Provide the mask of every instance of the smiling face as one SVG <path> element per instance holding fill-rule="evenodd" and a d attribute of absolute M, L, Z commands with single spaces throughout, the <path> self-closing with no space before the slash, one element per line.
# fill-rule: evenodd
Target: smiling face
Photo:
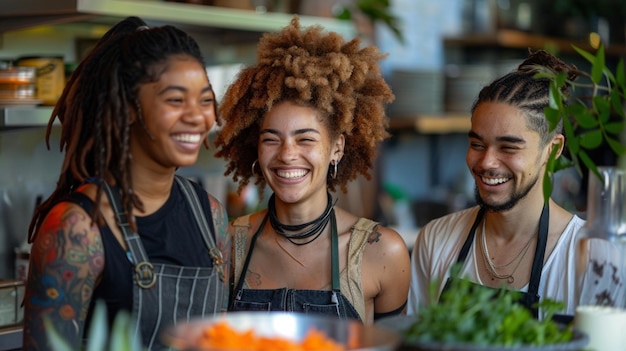
<path fill-rule="evenodd" d="M 291 102 L 283 102 L 274 106 L 264 117 L 261 123 L 258 145 L 258 163 L 267 182 L 276 195 L 276 200 L 288 203 L 297 203 L 313 198 L 322 204 L 322 208 L 326 206 L 327 177 L 331 160 L 341 160 L 344 139 L 342 135 L 333 140 L 327 127 L 322 123 L 321 118 L 317 110 L 311 107 L 301 106 Z"/>
<path fill-rule="evenodd" d="M 140 120 L 135 120 L 133 124 L 130 147 L 133 158 L 133 163 L 151 164 L 157 167 L 173 168 L 192 165 L 196 162 L 200 148 L 215 122 L 215 98 L 204 67 L 196 60 L 189 56 L 174 56 L 169 59 L 165 65 L 162 73 L 157 81 L 140 85 L 138 95 L 138 101 L 141 108 L 141 117 L 144 122 L 145 130 Z"/>
<path fill-rule="evenodd" d="M 476 183 L 476 200 L 481 206 L 493 211 L 507 211 L 524 199 L 542 197 L 542 179 L 552 143 L 542 147 L 539 134 L 527 127 L 525 118 L 521 109 L 505 103 L 481 102 L 473 112 L 471 130 L 469 134 L 469 145 L 466 157 L 466 161 Z"/>

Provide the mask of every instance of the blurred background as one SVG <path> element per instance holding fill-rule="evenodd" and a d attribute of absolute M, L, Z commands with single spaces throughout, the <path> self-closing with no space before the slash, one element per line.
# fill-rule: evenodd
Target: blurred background
<path fill-rule="evenodd" d="M 128 15 L 138 15 L 153 25 L 172 23 L 188 31 L 201 43 L 210 77 L 219 97 L 241 67 L 255 59 L 257 41 L 264 32 L 276 30 L 288 24 L 293 14 L 299 14 L 303 25 L 319 24 L 350 38 L 358 36 L 366 43 L 376 44 L 389 55 L 382 64 L 383 72 L 397 97 L 388 110 L 391 136 L 381 147 L 371 180 L 361 179 L 351 184 L 347 194 L 338 194 L 340 205 L 360 215 L 370 217 L 397 228 L 411 247 L 418 229 L 430 219 L 473 205 L 474 185 L 465 164 L 470 107 L 481 87 L 496 77 L 516 67 L 527 55 L 529 49 L 547 49 L 567 61 L 585 67 L 571 45 L 589 49 L 587 38 L 590 32 L 598 32 L 606 46 L 609 65 L 626 56 L 625 32 L 626 2 L 622 0 L 438 0 L 328 0 L 306 1 L 284 0 L 207 0 L 173 1 L 145 0 L 24 0 L 20 1 L 0 0 L 0 184 L 0 278 L 23 279 L 26 231 L 35 204 L 53 191 L 62 159 L 58 146 L 58 128 L 54 129 L 49 151 L 44 140 L 46 124 L 65 79 L 97 39 L 115 22 Z M 204 150 L 196 166 L 179 170 L 183 174 L 197 180 L 224 203 L 233 217 L 266 206 L 252 187 L 237 194 L 235 184 L 223 175 L 224 163 L 212 156 L 214 150 Z M 581 186 L 583 181 L 575 172 L 560 171 L 555 179 L 554 197 L 571 211 L 582 211 Z"/>

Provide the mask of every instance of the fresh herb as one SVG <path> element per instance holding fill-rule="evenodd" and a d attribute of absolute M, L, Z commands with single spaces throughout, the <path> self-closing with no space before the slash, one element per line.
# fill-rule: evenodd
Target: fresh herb
<path fill-rule="evenodd" d="M 451 279 L 449 288 L 445 290 L 438 301 L 419 309 L 416 320 L 403 334 L 407 343 L 432 342 L 463 344 L 470 344 L 478 346 L 500 346 L 504 347 L 537 346 L 571 341 L 573 335 L 572 326 L 562 326 L 552 320 L 552 316 L 564 307 L 563 303 L 548 299 L 542 300 L 538 305 L 544 315 L 542 320 L 537 320 L 527 308 L 516 302 L 522 294 L 518 291 L 508 290 L 504 287 L 496 289 L 476 285 L 465 279 Z M 431 288 L 437 285 L 432 283 Z"/>

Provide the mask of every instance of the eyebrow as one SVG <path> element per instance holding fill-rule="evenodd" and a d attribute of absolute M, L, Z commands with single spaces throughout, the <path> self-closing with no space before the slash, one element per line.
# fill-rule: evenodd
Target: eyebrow
<path fill-rule="evenodd" d="M 496 138 L 497 141 L 518 144 L 525 144 L 527 140 L 517 137 L 504 135 L 506 136 L 501 136 Z M 473 131 L 469 131 L 468 136 L 468 137 L 477 139 L 482 141 L 483 139 L 480 135 Z"/>
<path fill-rule="evenodd" d="M 312 133 L 319 134 L 321 133 L 317 130 L 313 128 L 304 128 L 302 129 L 298 129 L 293 132 L 293 135 L 303 134 L 308 133 Z M 260 134 L 268 133 L 271 134 L 279 135 L 281 134 L 278 130 L 269 128 L 260 131 Z"/>
<path fill-rule="evenodd" d="M 189 90 L 186 87 L 182 86 L 174 85 L 170 85 L 161 90 L 158 94 L 160 95 L 164 94 L 169 91 L 173 90 L 177 91 L 186 92 Z M 210 83 L 209 85 L 203 88 L 201 92 L 202 93 L 213 91 L 212 86 Z"/>

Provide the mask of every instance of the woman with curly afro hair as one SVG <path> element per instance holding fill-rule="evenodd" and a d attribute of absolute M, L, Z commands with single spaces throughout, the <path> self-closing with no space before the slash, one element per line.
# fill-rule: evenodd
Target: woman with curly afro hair
<path fill-rule="evenodd" d="M 281 32 L 265 34 L 259 42 L 257 63 L 242 70 L 233 84 L 229 87 L 221 104 L 219 124 L 223 126 L 215 142 L 218 149 L 215 156 L 227 159 L 226 175 L 231 174 L 240 191 L 253 177 L 261 192 L 268 184 L 273 192 L 268 201 L 267 209 L 235 219 L 231 224 L 234 242 L 231 311 L 254 310 L 270 310 L 325 314 L 354 319 L 370 325 L 376 318 L 404 313 L 410 276 L 408 249 L 397 232 L 334 206 L 333 192 L 338 188 L 345 192 L 347 183 L 361 174 L 369 179 L 378 144 L 387 136 L 384 106 L 395 98 L 380 72 L 378 61 L 385 57 L 373 46 L 361 48 L 358 38 L 347 42 L 338 33 L 326 32 L 318 26 L 301 29 L 297 16 Z"/>

